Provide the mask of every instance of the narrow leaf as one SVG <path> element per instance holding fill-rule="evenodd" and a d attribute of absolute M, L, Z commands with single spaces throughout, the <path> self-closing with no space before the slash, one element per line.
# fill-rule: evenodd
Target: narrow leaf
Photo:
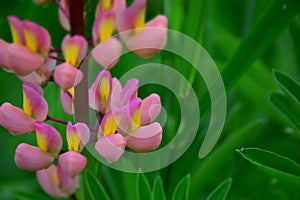
<path fill-rule="evenodd" d="M 232 183 L 232 178 L 229 178 L 224 181 L 219 185 L 211 192 L 207 198 L 207 200 L 225 200 L 227 196 Z"/>
<path fill-rule="evenodd" d="M 160 176 L 155 180 L 153 190 L 153 196 L 154 200 L 158 199 L 161 200 L 166 200 L 165 194 L 163 186 L 163 183 L 161 178 Z"/>
<path fill-rule="evenodd" d="M 150 185 L 147 179 L 143 173 L 139 173 L 137 177 L 137 199 L 140 200 L 153 200 L 151 189 Z"/>
<path fill-rule="evenodd" d="M 282 113 L 283 114 L 300 130 L 300 105 L 299 103 L 292 100 L 282 94 L 278 93 L 272 93 L 271 96 L 271 101 Z"/>
<path fill-rule="evenodd" d="M 86 171 L 86 179 L 88 191 L 90 195 L 93 200 L 102 199 L 104 199 L 109 200 L 110 199 L 104 189 L 99 180 L 95 177 L 88 171 Z"/>
<path fill-rule="evenodd" d="M 249 161 L 256 166 L 269 175 L 275 178 L 276 178 L 284 183 L 286 183 L 287 186 L 294 187 L 299 189 L 300 185 L 300 165 L 286 157 L 276 154 L 276 153 L 261 149 L 257 148 L 246 148 L 242 150 L 235 150 L 238 152 L 247 160 Z"/>
<path fill-rule="evenodd" d="M 172 200 L 185 200 L 183 199 L 187 200 L 188 198 L 188 192 L 190 181 L 190 176 L 188 173 L 188 175 L 181 179 L 175 188 L 172 198 Z"/>
<path fill-rule="evenodd" d="M 298 100 L 299 103 L 300 101 L 300 84 L 287 75 L 279 71 L 275 70 L 274 71 L 274 76 L 280 86 L 287 92 Z"/>

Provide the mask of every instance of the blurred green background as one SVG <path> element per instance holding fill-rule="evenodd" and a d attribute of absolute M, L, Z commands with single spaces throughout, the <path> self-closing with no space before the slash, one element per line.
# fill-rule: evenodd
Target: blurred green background
<path fill-rule="evenodd" d="M 228 199 L 300 199 L 300 188 L 269 175 L 247 161 L 234 150 L 243 147 L 256 147 L 268 150 L 289 158 L 300 164 L 300 135 L 299 127 L 290 121 L 298 119 L 289 119 L 270 102 L 270 94 L 275 91 L 288 96 L 281 87 L 277 84 L 273 74 L 274 69 L 280 70 L 300 83 L 300 3 L 296 0 L 176 0 L 148 0 L 147 9 L 147 19 L 151 19 L 158 14 L 166 14 L 169 20 L 169 27 L 188 35 L 200 43 L 209 53 L 222 73 L 227 91 L 227 102 L 228 108 L 225 126 L 218 144 L 208 156 L 201 160 L 197 157 L 201 141 L 209 121 L 209 113 L 201 118 L 201 122 L 196 140 L 185 154 L 175 162 L 164 169 L 145 174 L 151 186 L 158 175 L 162 177 L 167 198 L 170 199 L 178 181 L 187 174 L 192 175 L 189 190 L 189 199 L 205 199 L 211 191 L 227 178 L 232 177 L 232 185 L 228 194 Z M 35 173 L 27 172 L 16 167 L 13 159 L 16 146 L 22 142 L 35 143 L 35 134 L 28 134 L 17 136 L 13 136 L 0 126 L 0 199 L 24 199 L 18 195 L 24 192 L 43 193 L 36 180 Z M 30 0 L 1 0 L 0 13 L 0 38 L 10 42 L 11 38 L 7 20 L 7 15 L 16 15 L 22 19 L 29 19 L 47 28 L 52 37 L 52 43 L 55 48 L 60 48 L 60 42 L 66 33 L 59 24 L 56 5 L 52 3 L 49 7 L 37 6 Z M 100 180 L 109 195 L 114 199 L 135 199 L 135 182 L 136 174 L 126 174 L 101 166 Z M 173 57 L 166 52 L 162 52 L 151 60 L 160 61 L 173 67 L 189 79 L 198 95 L 200 106 L 207 105 L 210 99 L 205 98 L 205 87 L 200 76 L 192 77 L 193 71 L 189 65 L 180 59 L 173 60 Z M 162 103 L 169 112 L 167 122 L 164 128 L 164 144 L 171 140 L 173 132 L 179 119 L 177 102 L 172 94 L 164 89 L 157 86 L 149 86 L 147 90 L 141 91 L 142 96 L 152 92 L 156 92 L 162 95 Z M 21 83 L 13 74 L 0 70 L 0 104 L 10 101 L 13 105 L 22 106 L 22 98 Z M 48 100 L 54 116 L 60 115 L 62 111 L 58 98 L 58 89 L 50 83 L 46 89 Z M 120 60 L 121 69 L 115 67 L 112 71 L 113 76 L 119 76 L 140 60 L 135 56 L 130 55 Z M 93 22 L 91 13 L 97 2 L 92 0 L 87 0 L 86 5 L 88 13 L 87 24 L 87 35 L 91 35 L 90 29 Z M 300 112 L 293 117 L 300 119 Z M 293 109 L 292 105 L 288 105 L 287 109 Z M 300 107 L 296 100 L 296 106 Z"/>

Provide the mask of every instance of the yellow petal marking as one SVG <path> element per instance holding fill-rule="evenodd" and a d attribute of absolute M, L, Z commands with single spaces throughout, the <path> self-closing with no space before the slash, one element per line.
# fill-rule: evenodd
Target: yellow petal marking
<path fill-rule="evenodd" d="M 12 34 L 13 43 L 20 44 L 22 44 L 22 40 L 21 37 L 18 32 L 16 28 L 11 24 L 10 23 L 10 27 Z"/>
<path fill-rule="evenodd" d="M 145 18 L 146 8 L 145 8 L 141 10 L 139 14 L 138 12 L 138 14 L 135 21 L 135 28 L 139 30 L 135 30 L 136 33 L 139 33 L 141 30 L 141 28 L 144 28 L 145 24 Z"/>
<path fill-rule="evenodd" d="M 31 51 L 37 53 L 38 49 L 38 41 L 35 35 L 32 31 L 25 29 L 24 28 L 24 33 L 25 37 L 26 45 Z"/>
<path fill-rule="evenodd" d="M 100 79 L 100 84 L 99 91 L 100 89 L 99 93 L 100 91 L 101 101 L 102 101 L 106 103 L 108 102 L 108 100 L 110 92 L 110 87 L 109 80 L 107 76 L 102 76 L 101 81 Z"/>
<path fill-rule="evenodd" d="M 33 113 L 32 114 L 32 109 L 30 103 L 26 94 L 25 93 L 24 91 L 23 94 L 23 109 L 25 114 L 31 117 Z"/>
<path fill-rule="evenodd" d="M 131 131 L 133 131 L 140 127 L 141 123 L 141 110 L 139 107 L 135 112 L 132 117 L 132 120 Z"/>
<path fill-rule="evenodd" d="M 109 10 L 111 6 L 111 0 L 102 0 L 102 9 L 105 10 Z"/>
<path fill-rule="evenodd" d="M 118 125 L 120 122 L 120 116 L 118 115 L 110 114 L 112 115 L 108 115 L 110 116 L 106 118 L 106 120 L 103 130 L 104 128 L 103 132 L 104 136 L 107 136 L 115 133 L 118 127 Z"/>
<path fill-rule="evenodd" d="M 72 132 L 68 134 L 67 139 L 68 145 L 68 149 L 71 150 L 78 152 L 80 151 L 80 138 L 79 134 L 75 131 L 70 131 Z"/>
<path fill-rule="evenodd" d="M 71 43 L 66 45 L 65 54 L 65 58 L 67 62 L 74 66 L 77 66 L 78 64 L 77 62 L 80 50 L 80 48 L 78 44 L 75 44 Z"/>
<path fill-rule="evenodd" d="M 108 17 L 104 19 L 100 22 L 99 31 L 98 29 L 99 34 L 100 42 L 102 42 L 108 39 L 112 36 L 115 26 L 115 18 L 111 16 Z"/>
<path fill-rule="evenodd" d="M 74 98 L 74 87 L 70 87 L 72 88 L 68 89 L 68 91 Z"/>
<path fill-rule="evenodd" d="M 44 135 L 37 131 L 36 132 L 37 142 L 38 146 L 42 151 L 47 152 L 48 150 L 48 144 Z"/>

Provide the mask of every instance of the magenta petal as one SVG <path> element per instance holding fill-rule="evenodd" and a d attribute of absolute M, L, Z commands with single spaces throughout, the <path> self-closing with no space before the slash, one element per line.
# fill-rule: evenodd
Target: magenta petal
<path fill-rule="evenodd" d="M 122 101 L 122 105 L 124 105 L 128 104 L 129 101 L 137 97 L 137 95 L 139 80 L 137 79 L 132 79 L 128 80 L 121 93 Z"/>
<path fill-rule="evenodd" d="M 65 92 L 62 90 L 60 92 L 60 99 L 63 109 L 67 114 L 72 115 L 73 115 L 73 105 L 72 94 Z"/>
<path fill-rule="evenodd" d="M 40 121 L 44 121 L 46 119 L 48 112 L 48 105 L 46 101 L 42 95 L 43 95 L 43 93 L 40 87 L 35 85 L 31 83 L 24 83 L 23 86 L 23 94 L 25 99 L 26 97 L 29 103 L 32 114 L 31 117 L 35 119 Z"/>
<path fill-rule="evenodd" d="M 7 63 L 16 74 L 24 76 L 29 74 L 40 67 L 43 66 L 44 59 L 40 56 L 37 54 L 33 53 L 25 47 L 21 45 L 17 44 L 11 44 L 7 49 L 6 55 L 7 57 Z"/>
<path fill-rule="evenodd" d="M 51 39 L 49 33 L 46 29 L 39 25 L 35 23 L 28 20 L 26 20 L 23 22 L 24 28 L 24 33 L 28 32 L 32 35 L 33 35 L 35 42 L 36 40 L 37 46 L 37 53 L 41 54 L 44 57 L 46 57 L 49 53 L 51 46 Z M 30 45 L 27 43 L 31 43 L 32 42 L 30 38 L 30 40 L 27 40 L 26 35 L 25 33 L 26 44 L 28 46 Z"/>
<path fill-rule="evenodd" d="M 23 83 L 28 82 L 33 83 L 33 84 L 42 86 L 46 84 L 48 81 L 51 75 L 51 73 L 48 69 L 43 66 L 44 67 L 39 68 L 38 70 L 34 71 L 27 75 L 23 76 L 16 75 Z"/>
<path fill-rule="evenodd" d="M 11 31 L 12 32 L 13 42 L 17 44 L 24 45 L 25 45 L 25 41 L 23 29 L 23 23 L 18 17 L 11 15 L 12 16 L 8 16 L 8 19 Z"/>
<path fill-rule="evenodd" d="M 55 198 L 58 197 L 67 197 L 68 195 L 62 192 L 59 187 L 59 182 L 56 180 L 60 180 L 58 178 L 57 167 L 54 165 L 53 165 L 48 168 L 43 170 L 41 170 L 37 171 L 37 178 L 41 186 L 46 193 Z"/>
<path fill-rule="evenodd" d="M 62 170 L 69 176 L 72 178 L 73 178 L 81 173 L 81 171 L 85 168 L 87 161 L 87 160 L 84 156 L 77 152 L 73 151 L 69 151 L 65 153 L 64 153 L 59 156 L 58 164 L 61 169 Z"/>
<path fill-rule="evenodd" d="M 165 16 L 161 15 L 155 18 L 151 21 L 146 24 L 144 29 L 138 34 L 134 36 L 130 39 L 125 41 L 128 49 L 143 58 L 149 58 L 155 55 L 156 53 L 164 48 L 167 42 L 167 19 Z"/>
<path fill-rule="evenodd" d="M 55 128 L 50 125 L 46 124 L 47 123 L 36 122 L 34 125 L 36 131 L 38 143 L 40 149 L 51 154 L 55 156 L 55 155 L 59 153 L 62 147 L 62 138 L 60 134 Z"/>
<path fill-rule="evenodd" d="M 147 125 L 151 123 L 157 118 L 160 113 L 161 109 L 161 105 L 160 96 L 156 94 L 151 94 L 142 101 L 141 108 L 141 125 Z"/>
<path fill-rule="evenodd" d="M 82 150 L 89 140 L 90 136 L 90 130 L 88 126 L 84 123 L 81 123 L 79 122 L 74 125 L 73 126 L 71 122 L 68 122 L 66 130 L 68 144 L 69 146 L 69 150 L 73 150 L 76 151 L 81 152 Z M 71 145 L 72 149 L 70 149 L 70 147 Z"/>
<path fill-rule="evenodd" d="M 127 146 L 139 152 L 147 152 L 155 149 L 160 145 L 162 138 L 162 129 L 159 123 L 155 122 L 151 124 L 150 125 L 141 127 L 134 132 L 130 134 L 130 135 L 127 139 Z"/>
<path fill-rule="evenodd" d="M 10 104 L 11 103 L 4 103 L 0 108 L 0 124 L 9 131 L 13 134 L 21 134 L 34 131 L 34 122 L 35 120 L 26 115 L 23 111 L 23 110 Z"/>
<path fill-rule="evenodd" d="M 8 48 L 10 44 L 6 42 L 1 39 L 0 40 L 0 66 L 1 66 L 6 70 L 11 70 L 11 68 L 8 64 L 6 56 L 7 48 Z"/>
<path fill-rule="evenodd" d="M 108 163 L 116 162 L 121 157 L 124 152 L 124 151 L 126 144 L 126 140 L 121 134 L 117 133 L 118 134 L 113 134 L 106 137 L 103 137 L 98 140 L 95 145 L 95 148 L 99 154 L 105 158 Z"/>
<path fill-rule="evenodd" d="M 83 75 L 81 71 L 75 67 L 70 64 L 67 62 L 57 66 L 54 71 L 54 79 L 57 84 L 65 91 L 71 88 L 77 86 L 75 85 L 79 84 L 82 79 Z"/>
<path fill-rule="evenodd" d="M 62 9 L 58 9 L 59 13 L 59 20 L 62 26 L 66 31 L 70 31 L 70 21 L 68 17 L 67 19 L 67 16 L 60 10 Z M 61 0 L 61 5 L 67 13 L 69 16 L 69 9 L 68 0 Z"/>
<path fill-rule="evenodd" d="M 108 70 L 112 68 L 119 60 L 120 57 L 122 53 L 122 44 L 115 38 L 111 38 L 107 40 L 98 44 L 93 50 L 92 53 L 93 58 L 101 65 L 106 69 Z"/>
<path fill-rule="evenodd" d="M 113 78 L 112 81 L 112 85 L 111 96 L 109 100 L 109 104 L 108 106 L 109 110 L 114 109 L 120 108 L 122 107 L 122 103 L 121 98 L 122 87 L 118 79 L 117 78 Z"/>
<path fill-rule="evenodd" d="M 54 158 L 52 157 L 48 154 L 40 150 L 38 147 L 30 145 L 25 143 L 20 143 L 16 149 L 15 156 L 15 161 L 18 167 L 27 170 L 31 171 L 35 171 L 43 169 L 49 167 L 53 162 Z"/>
<path fill-rule="evenodd" d="M 58 175 L 60 182 L 60 187 L 62 192 L 68 195 L 73 194 L 78 186 L 79 186 L 79 176 L 72 178 L 67 174 L 63 171 L 60 165 L 58 165 L 57 170 Z"/>

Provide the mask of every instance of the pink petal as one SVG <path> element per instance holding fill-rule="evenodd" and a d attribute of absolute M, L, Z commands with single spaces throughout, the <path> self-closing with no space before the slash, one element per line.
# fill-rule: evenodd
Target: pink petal
<path fill-rule="evenodd" d="M 146 0 L 135 0 L 130 7 L 129 7 L 122 12 L 121 12 L 117 18 L 117 25 L 119 32 L 127 31 L 128 30 L 137 28 L 136 26 L 136 22 L 141 14 L 146 8 L 146 4 L 147 4 Z"/>
<path fill-rule="evenodd" d="M 137 95 L 139 80 L 137 79 L 132 79 L 128 80 L 121 93 L 122 101 L 122 105 L 124 105 L 128 104 L 129 101 L 137 97 Z"/>
<path fill-rule="evenodd" d="M 142 101 L 140 98 L 133 98 L 128 104 L 122 108 L 122 118 L 118 128 L 119 131 L 124 134 L 129 134 L 135 130 L 140 126 L 140 109 Z"/>
<path fill-rule="evenodd" d="M 62 192 L 60 188 L 59 187 L 59 182 L 56 181 L 60 179 L 58 179 L 57 168 L 55 165 L 51 165 L 49 168 L 42 170 L 37 171 L 37 178 L 41 186 L 46 193 L 55 198 L 58 197 L 67 197 L 68 195 Z"/>
<path fill-rule="evenodd" d="M 109 99 L 110 98 L 112 83 L 112 78 L 110 72 L 105 70 L 102 70 L 98 75 L 96 79 L 92 85 L 89 91 L 89 103 L 90 107 L 91 107 L 99 112 L 104 113 L 107 111 Z"/>
<path fill-rule="evenodd" d="M 69 151 L 65 153 L 64 153 L 59 156 L 58 164 L 61 169 L 65 173 L 72 178 L 73 178 L 81 173 L 81 171 L 85 168 L 87 161 L 87 160 L 84 156 L 77 152 L 73 151 Z"/>
<path fill-rule="evenodd" d="M 0 40 L 0 66 L 1 66 L 6 70 L 11 70 L 11 68 L 8 64 L 6 56 L 7 48 L 8 48 L 10 44 L 1 39 Z"/>
<path fill-rule="evenodd" d="M 68 35 L 63 39 L 62 46 L 62 50 L 65 57 L 66 61 L 74 66 L 79 66 L 79 65 L 86 56 L 87 54 L 88 48 L 88 44 L 86 40 L 83 36 L 76 35 L 74 36 Z"/>
<path fill-rule="evenodd" d="M 99 13 L 99 12 L 103 12 L 105 10 L 112 10 L 117 14 L 124 10 L 125 10 L 126 6 L 126 0 L 111 0 L 109 7 L 107 8 L 103 5 L 104 1 L 102 0 L 98 3 L 96 10 L 96 14 L 95 17 L 97 17 Z"/>
<path fill-rule="evenodd" d="M 83 75 L 81 71 L 75 67 L 70 64 L 66 62 L 64 63 L 59 65 L 55 68 L 54 73 L 54 79 L 57 84 L 65 91 L 71 88 L 77 86 L 75 85 L 79 84 L 83 77 Z"/>
<path fill-rule="evenodd" d="M 102 119 L 100 126 L 99 133 L 105 136 L 107 136 L 115 133 L 117 129 L 121 119 L 122 115 L 121 111 L 119 110 L 110 110 L 110 111 L 106 113 Z"/>
<path fill-rule="evenodd" d="M 109 10 L 105 11 L 100 11 L 96 17 L 93 27 L 93 38 L 94 44 L 99 44 L 97 43 L 103 42 L 107 40 L 112 36 L 113 32 L 115 29 L 115 14 L 112 10 Z"/>
<path fill-rule="evenodd" d="M 46 119 L 48 112 L 48 105 L 46 101 L 43 96 L 43 94 L 40 87 L 33 84 L 28 83 L 24 83 L 23 86 L 23 90 L 24 100 L 26 97 L 26 99 L 29 103 L 29 108 L 31 113 L 30 117 L 40 121 L 44 121 Z"/>
<path fill-rule="evenodd" d="M 33 84 L 42 86 L 46 85 L 48 81 L 51 76 L 51 72 L 44 66 L 38 69 L 39 70 L 34 71 L 29 74 L 25 76 L 21 76 L 17 75 L 17 76 L 23 83 L 28 82 L 33 83 Z"/>
<path fill-rule="evenodd" d="M 161 109 L 161 105 L 160 96 L 156 94 L 151 94 L 142 101 L 141 110 L 141 125 L 147 125 L 151 123 L 157 118 L 160 113 Z"/>
<path fill-rule="evenodd" d="M 62 192 L 68 195 L 73 194 L 75 191 L 79 186 L 79 176 L 77 176 L 73 178 L 71 178 L 68 174 L 63 171 L 60 165 L 58 165 L 57 170 L 58 175 L 60 182 L 60 187 Z"/>
<path fill-rule="evenodd" d="M 48 58 L 47 57 L 44 63 L 44 64 L 47 68 L 50 72 L 51 71 L 55 68 L 56 64 L 56 60 L 54 59 Z M 57 57 L 57 53 L 54 52 L 49 55 L 50 56 Z"/>
<path fill-rule="evenodd" d="M 155 122 L 151 124 L 150 125 L 141 127 L 134 132 L 130 134 L 127 139 L 127 146 L 139 152 L 147 152 L 155 149 L 160 145 L 162 138 L 162 129 L 159 123 Z"/>
<path fill-rule="evenodd" d="M 54 156 L 57 155 L 60 151 L 62 147 L 62 138 L 60 134 L 55 128 L 50 125 L 46 124 L 47 123 L 36 122 L 34 125 L 36 132 L 38 144 L 39 147 L 42 151 L 47 152 Z"/>
<path fill-rule="evenodd" d="M 34 131 L 34 125 L 33 125 L 35 120 L 25 114 L 22 109 L 19 108 L 14 106 L 9 103 L 4 103 L 0 108 L 0 124 L 9 131 L 13 134 L 21 134 Z"/>
<path fill-rule="evenodd" d="M 69 149 L 70 150 L 81 152 L 82 150 L 89 140 L 90 136 L 90 130 L 88 126 L 86 124 L 82 123 L 79 122 L 74 125 L 73 126 L 71 122 L 68 122 L 66 130 L 67 138 Z M 73 148 L 70 148 L 71 147 Z"/>
<path fill-rule="evenodd" d="M 111 97 L 109 100 L 109 104 L 108 106 L 109 110 L 114 109 L 120 108 L 122 107 L 122 103 L 121 98 L 122 87 L 118 79 L 117 78 L 113 78 L 112 80 L 112 84 Z"/>
<path fill-rule="evenodd" d="M 62 26 L 66 31 L 70 31 L 70 21 L 68 17 L 67 19 L 67 16 L 60 10 L 62 9 L 58 9 L 59 15 L 59 20 Z M 69 9 L 68 0 L 61 0 L 61 5 L 67 13 L 69 16 Z"/>
<path fill-rule="evenodd" d="M 13 42 L 17 44 L 24 45 L 25 45 L 25 39 L 23 31 L 23 23 L 18 17 L 14 16 L 8 16 L 8 19 L 10 27 L 12 34 Z"/>
<path fill-rule="evenodd" d="M 51 39 L 49 33 L 46 29 L 39 25 L 35 23 L 28 20 L 26 20 L 23 22 L 24 28 L 24 32 L 25 36 L 26 44 L 27 47 L 34 52 L 38 53 L 43 56 L 46 57 L 48 56 L 51 46 Z"/>
<path fill-rule="evenodd" d="M 70 92 L 69 94 L 65 92 L 62 89 L 60 92 L 60 99 L 63 109 L 67 114 L 72 115 L 73 115 L 73 102 Z"/>
<path fill-rule="evenodd" d="M 49 167 L 53 162 L 54 158 L 52 157 L 48 154 L 40 150 L 38 147 L 30 145 L 25 143 L 20 143 L 16 149 L 15 156 L 15 161 L 18 167 L 27 170 L 31 171 L 35 171 L 43 169 Z"/>
<path fill-rule="evenodd" d="M 93 58 L 101 65 L 107 70 L 111 69 L 119 60 L 122 53 L 122 44 L 115 38 L 111 38 L 107 40 L 98 44 L 93 50 L 92 53 Z"/>
<path fill-rule="evenodd" d="M 164 16 L 160 15 L 155 18 L 151 21 L 147 23 L 145 27 L 141 32 L 134 36 L 130 39 L 126 41 L 126 45 L 128 49 L 128 50 L 132 51 L 139 56 L 143 58 L 149 58 L 155 55 L 156 53 L 164 48 L 167 42 L 167 18 Z"/>
<path fill-rule="evenodd" d="M 40 56 L 39 55 L 32 52 L 25 47 L 21 45 L 17 44 L 11 44 L 7 49 L 6 55 L 7 57 L 7 63 L 16 74 L 23 76 L 30 74 L 33 71 L 43 66 L 44 59 Z"/>
<path fill-rule="evenodd" d="M 117 133 L 118 134 L 113 134 L 106 137 L 103 137 L 98 140 L 95 145 L 95 148 L 99 154 L 105 158 L 108 163 L 116 162 L 121 157 L 124 152 L 124 151 L 126 144 L 126 140 L 121 134 Z"/>

